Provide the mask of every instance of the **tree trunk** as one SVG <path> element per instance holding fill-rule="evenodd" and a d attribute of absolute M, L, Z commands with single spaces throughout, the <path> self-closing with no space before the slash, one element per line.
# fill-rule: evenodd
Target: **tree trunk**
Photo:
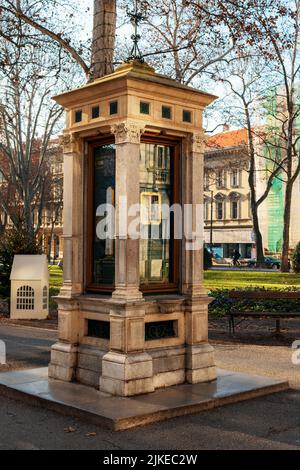
<path fill-rule="evenodd" d="M 94 0 L 94 22 L 93 31 L 91 67 L 92 72 L 91 77 L 92 80 L 96 79 L 113 72 L 113 61 L 115 44 L 116 28 L 116 0 Z"/>
<path fill-rule="evenodd" d="M 282 255 L 281 264 L 281 272 L 289 272 L 289 256 L 290 234 L 291 207 L 293 187 L 293 181 L 288 181 L 286 185 L 285 198 L 284 216 L 283 239 Z"/>
<path fill-rule="evenodd" d="M 254 201 L 254 203 L 250 205 L 252 205 L 252 210 L 253 228 L 255 236 L 256 250 L 256 256 L 257 264 L 258 266 L 263 264 L 264 260 L 264 256 L 263 241 L 262 236 L 259 225 L 258 208 Z"/>
<path fill-rule="evenodd" d="M 287 179 L 285 191 L 284 222 L 283 231 L 283 241 L 281 263 L 281 272 L 289 272 L 289 258 L 290 236 L 291 214 L 291 210 L 293 186 L 297 176 L 297 170 L 293 171 L 293 164 L 294 156 L 293 147 L 294 125 L 294 108 L 293 93 L 292 90 L 289 96 L 287 89 L 287 105 L 288 109 L 287 128 L 287 146 L 286 150 L 287 160 Z M 290 89 L 293 90 L 293 82 Z"/>
<path fill-rule="evenodd" d="M 258 213 L 258 208 L 255 177 L 256 173 L 255 150 L 250 115 L 248 105 L 243 97 L 243 101 L 247 124 L 247 128 L 249 143 L 249 151 L 250 163 L 248 181 L 250 189 L 250 200 L 254 234 L 255 234 L 256 250 L 256 259 L 258 267 L 264 263 L 264 255 L 263 242 L 260 227 Z"/>

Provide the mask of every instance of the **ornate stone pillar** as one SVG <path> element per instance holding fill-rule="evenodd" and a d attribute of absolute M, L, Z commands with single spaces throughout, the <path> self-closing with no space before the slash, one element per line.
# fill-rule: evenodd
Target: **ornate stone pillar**
<path fill-rule="evenodd" d="M 72 134 L 62 136 L 61 140 L 64 150 L 64 222 L 63 226 L 64 230 L 63 237 L 64 247 L 63 268 L 63 286 L 57 299 L 58 305 L 58 342 L 51 348 L 51 361 L 49 367 L 49 377 L 67 381 L 73 380 L 76 371 L 79 329 L 79 308 L 76 297 L 83 292 L 83 181 L 84 175 L 83 166 L 84 154 L 82 141 L 75 138 Z"/>
<path fill-rule="evenodd" d="M 115 289 L 112 298 L 122 300 L 138 300 L 142 299 L 142 295 L 139 289 L 139 238 L 132 239 L 128 235 L 128 229 L 130 225 L 139 214 L 128 215 L 129 209 L 140 203 L 139 173 L 140 157 L 140 144 L 141 136 L 145 129 L 141 124 L 130 121 L 125 121 L 112 127 L 111 131 L 115 135 L 116 151 L 116 242 Z"/>
<path fill-rule="evenodd" d="M 116 253 L 115 276 L 115 290 L 112 296 L 112 302 L 110 314 L 110 352 L 103 357 L 102 366 L 102 375 L 100 379 L 100 390 L 116 395 L 127 396 L 154 391 L 153 380 L 153 368 L 151 356 L 145 352 L 144 345 L 145 339 L 144 334 L 145 311 L 143 295 L 139 289 L 139 236 L 132 238 L 127 228 L 139 217 L 139 213 L 130 213 L 134 206 L 140 203 L 139 173 L 140 155 L 140 139 L 145 127 L 133 121 L 126 121 L 112 127 L 112 132 L 115 136 L 116 146 Z"/>
<path fill-rule="evenodd" d="M 204 131 L 191 135 L 184 141 L 184 190 L 185 236 L 183 242 L 183 263 L 182 290 L 186 300 L 185 316 L 186 320 L 186 380 L 191 383 L 210 381 L 216 379 L 216 372 L 213 349 L 208 343 L 208 305 L 211 301 L 204 286 L 203 271 L 204 229 L 203 204 L 204 141 Z"/>
<path fill-rule="evenodd" d="M 63 272 L 64 276 L 62 288 L 59 295 L 65 297 L 70 297 L 83 293 L 83 264 L 82 260 L 83 256 L 83 203 L 84 153 L 83 142 L 72 135 L 67 135 L 62 137 L 61 141 L 64 149 L 64 192 L 63 227 L 64 255 L 63 262 L 64 268 Z"/>

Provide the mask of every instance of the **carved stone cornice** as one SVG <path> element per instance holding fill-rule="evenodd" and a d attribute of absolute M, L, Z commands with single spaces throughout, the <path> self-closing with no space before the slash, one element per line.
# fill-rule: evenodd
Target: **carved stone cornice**
<path fill-rule="evenodd" d="M 62 145 L 64 154 L 73 153 L 80 153 L 82 150 L 82 139 L 81 139 L 77 137 L 73 135 L 75 134 L 64 134 L 59 137 L 59 141 L 60 145 Z"/>
<path fill-rule="evenodd" d="M 205 143 L 206 138 L 204 129 L 203 130 L 196 133 L 190 134 L 189 139 L 189 144 L 190 150 L 194 153 L 204 153 Z"/>
<path fill-rule="evenodd" d="M 113 125 L 111 128 L 111 133 L 115 135 L 115 143 L 118 144 L 131 143 L 136 144 L 140 144 L 141 137 L 145 130 L 145 126 L 141 123 L 132 121 L 125 121 L 118 124 Z"/>

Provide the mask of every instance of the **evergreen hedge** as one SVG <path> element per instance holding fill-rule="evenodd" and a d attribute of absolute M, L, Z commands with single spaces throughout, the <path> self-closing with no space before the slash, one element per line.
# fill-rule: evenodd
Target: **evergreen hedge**
<path fill-rule="evenodd" d="M 272 312 L 280 311 L 281 312 L 293 312 L 297 311 L 300 312 L 300 300 L 278 299 L 268 299 L 264 300 L 244 299 L 246 300 L 231 299 L 229 295 L 232 290 L 230 289 L 217 289 L 209 293 L 209 296 L 214 299 L 209 306 L 209 314 L 213 315 L 222 316 L 226 315 L 229 311 L 232 305 L 234 305 L 235 309 L 248 311 L 261 312 L 265 311 Z M 293 287 L 289 287 L 284 289 L 274 289 L 254 288 L 236 289 L 239 291 L 266 291 L 266 290 L 279 292 L 300 292 L 300 289 Z"/>
<path fill-rule="evenodd" d="M 292 264 L 294 272 L 299 273 L 300 273 L 300 242 L 299 242 L 296 247 L 293 254 L 292 260 Z"/>

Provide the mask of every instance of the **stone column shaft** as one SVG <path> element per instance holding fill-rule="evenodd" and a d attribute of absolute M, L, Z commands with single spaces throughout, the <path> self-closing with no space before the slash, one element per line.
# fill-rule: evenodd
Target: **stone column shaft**
<path fill-rule="evenodd" d="M 128 229 L 133 220 L 138 217 L 138 213 L 132 215 L 128 214 L 133 205 L 137 206 L 140 201 L 139 175 L 140 153 L 140 138 L 145 127 L 127 121 L 120 124 L 113 126 L 112 131 L 115 136 L 116 146 L 116 251 L 115 278 L 115 291 L 113 294 L 113 298 L 121 300 L 142 300 L 142 295 L 139 289 L 139 237 L 133 239 L 129 237 Z"/>
<path fill-rule="evenodd" d="M 64 246 L 63 269 L 63 285 L 57 300 L 58 304 L 58 341 L 51 349 L 51 361 L 49 367 L 49 377 L 71 382 L 75 377 L 77 362 L 79 327 L 79 308 L 75 297 L 83 292 L 83 180 L 84 176 L 83 165 L 84 154 L 82 142 L 69 135 L 62 137 L 62 143 L 64 147 L 64 225 L 63 240 Z"/>
<path fill-rule="evenodd" d="M 185 219 L 191 232 L 192 237 L 187 238 L 186 233 L 183 242 L 183 255 L 184 259 L 183 280 L 183 293 L 193 296 L 207 296 L 204 286 L 203 267 L 204 220 L 203 215 L 203 193 L 204 149 L 204 133 L 199 134 L 195 134 L 186 139 L 184 143 L 184 204 L 188 205 L 190 209 L 184 208 Z M 189 220 L 188 214 L 192 214 L 192 221 Z"/>
<path fill-rule="evenodd" d="M 64 222 L 63 227 L 64 251 L 64 280 L 60 295 L 69 297 L 83 293 L 83 264 L 82 260 L 83 256 L 83 185 L 84 171 L 83 166 L 84 156 L 83 145 L 81 141 L 75 139 L 71 136 L 63 136 L 64 150 L 64 201 L 63 218 Z"/>
<path fill-rule="evenodd" d="M 112 127 L 112 132 L 115 136 L 116 142 L 116 236 L 115 289 L 112 296 L 113 301 L 110 313 L 110 351 L 103 357 L 102 366 L 102 375 L 100 379 L 100 389 L 113 395 L 127 396 L 154 391 L 153 380 L 153 366 L 151 356 L 145 352 L 144 344 L 145 340 L 144 324 L 145 320 L 145 313 L 144 300 L 139 287 L 139 237 L 132 238 L 132 234 L 127 230 L 131 223 L 139 217 L 139 213 L 130 214 L 133 204 L 138 208 L 140 201 L 139 175 L 140 155 L 140 137 L 145 128 L 129 120 Z"/>
<path fill-rule="evenodd" d="M 216 377 L 216 372 L 213 349 L 208 343 L 208 307 L 210 300 L 204 287 L 203 264 L 204 234 L 203 199 L 204 147 L 204 132 L 192 135 L 185 140 L 184 188 L 184 203 L 192 206 L 193 221 L 192 226 L 193 237 L 192 240 L 183 239 L 183 292 L 186 298 L 185 316 L 186 330 L 186 380 L 190 383 L 196 383 L 214 380 Z M 187 244 L 192 242 L 194 246 L 189 247 L 193 249 L 188 249 Z"/>

